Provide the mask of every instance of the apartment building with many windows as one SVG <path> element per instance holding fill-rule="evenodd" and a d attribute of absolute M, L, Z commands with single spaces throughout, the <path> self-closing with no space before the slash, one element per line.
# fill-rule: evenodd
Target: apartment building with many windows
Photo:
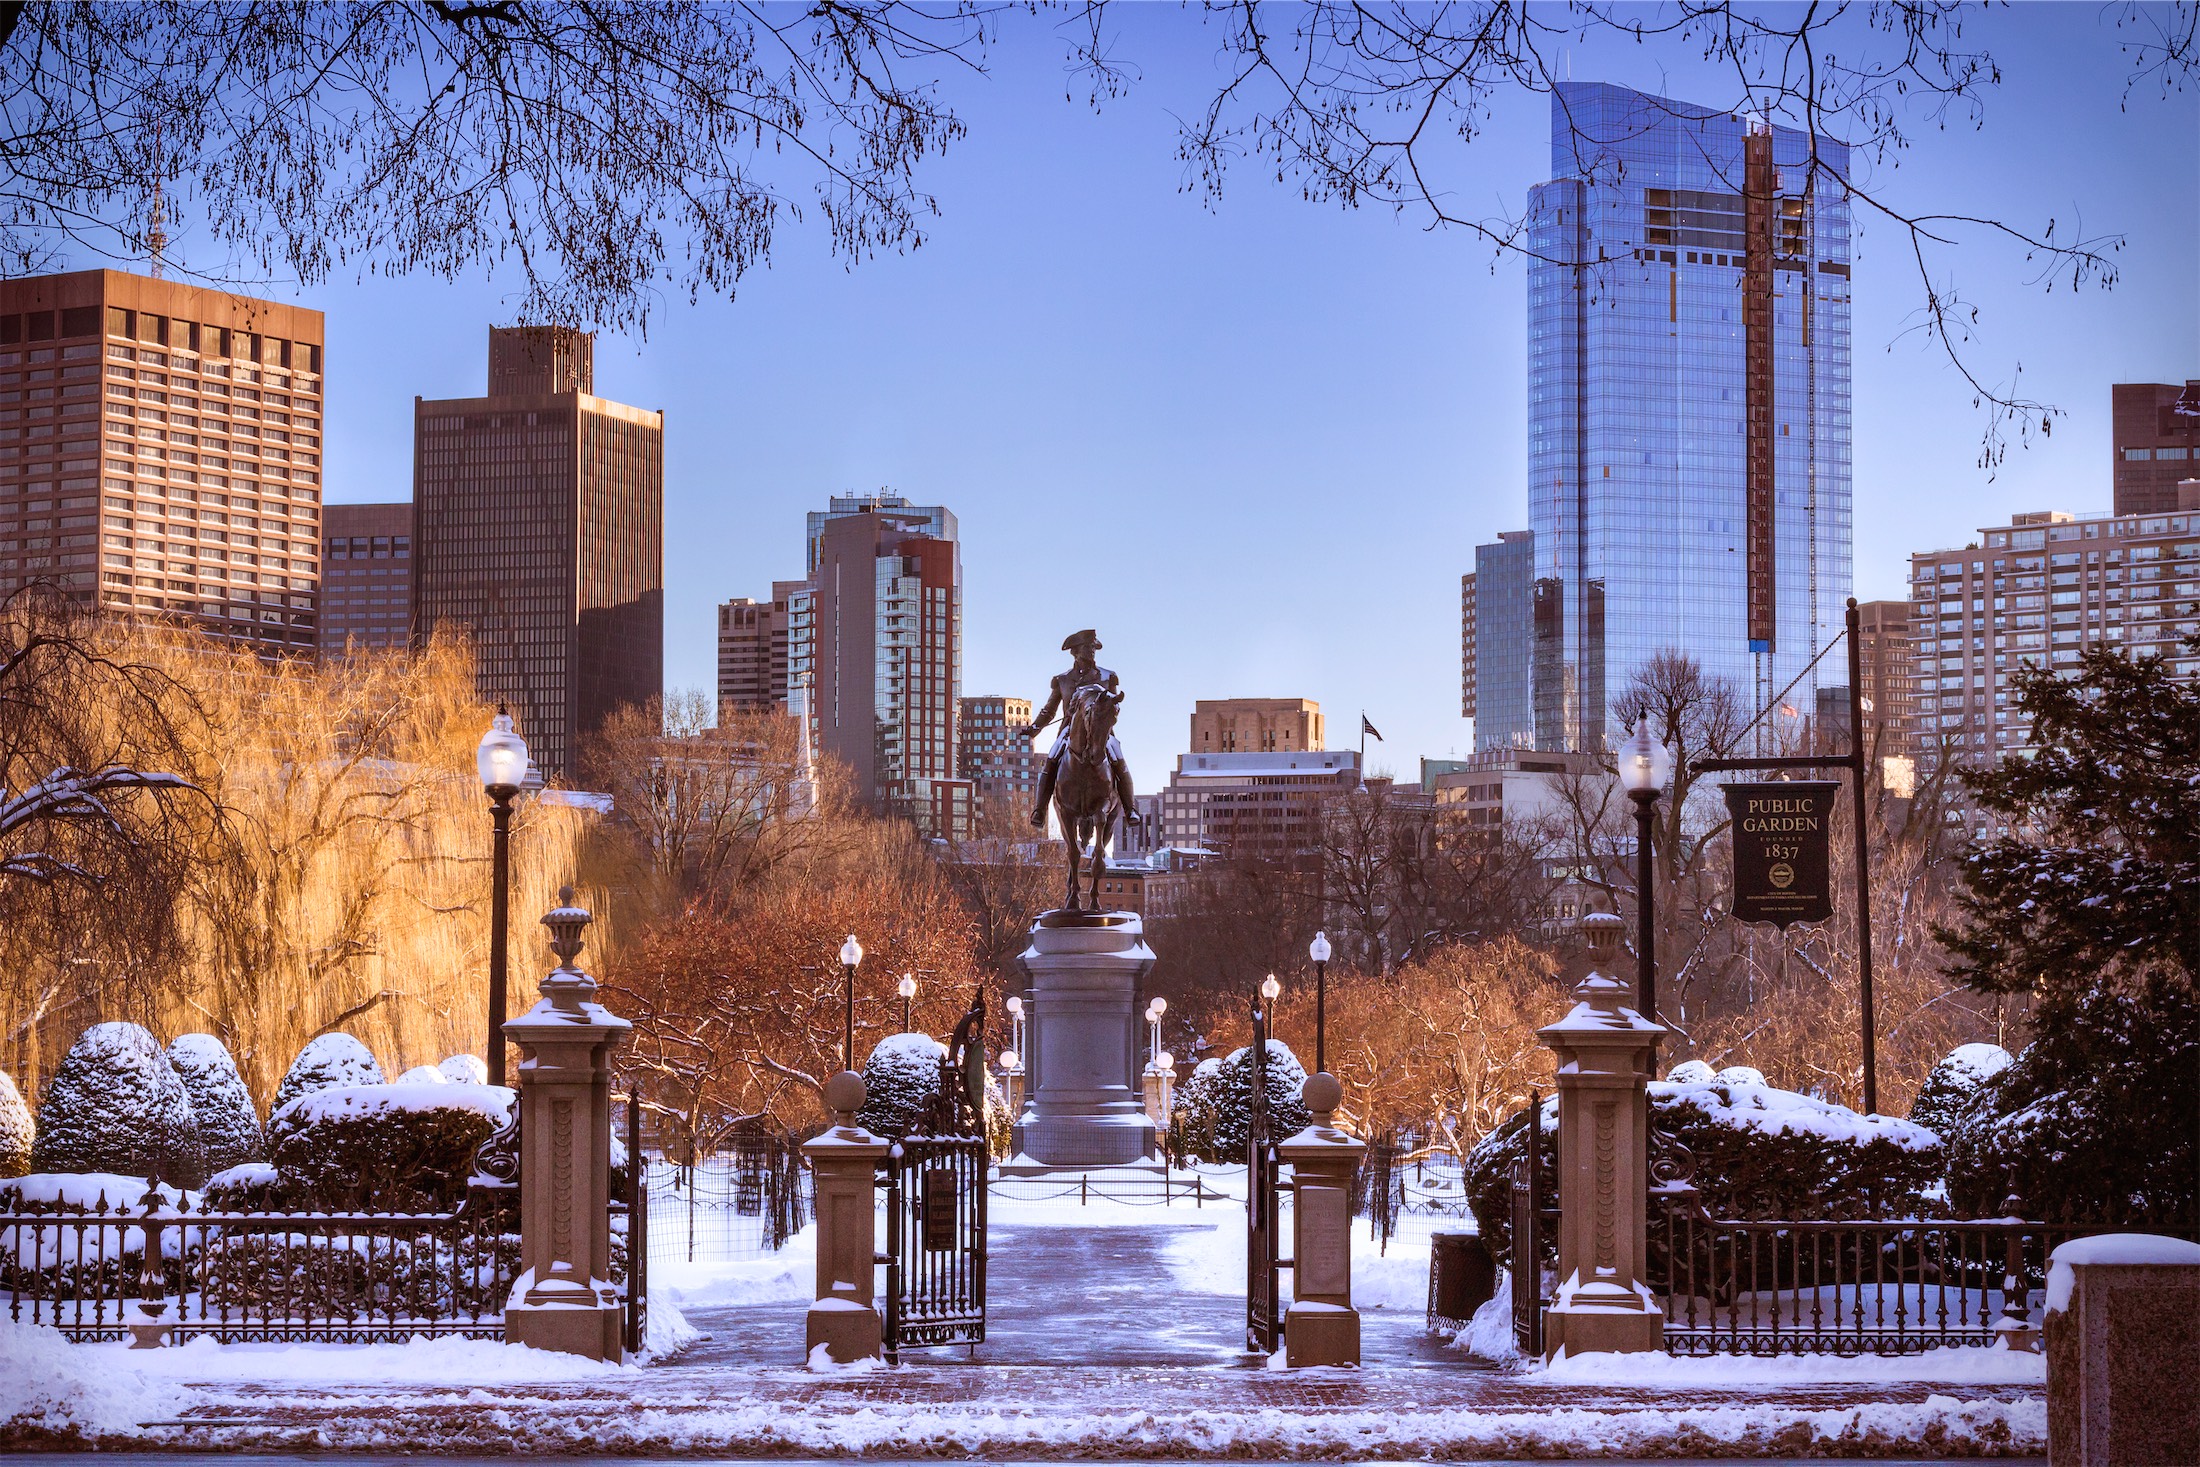
<path fill-rule="evenodd" d="M 324 318 L 321 312 L 119 271 L 93 270 L 0 281 L 0 593 L 37 581 L 104 608 L 184 618 L 203 631 L 273 654 L 312 656 L 316 649 L 315 600 L 319 577 Z"/>
<path fill-rule="evenodd" d="M 324 558 L 319 607 L 320 655 L 324 660 L 356 652 L 406 648 L 409 641 L 411 588 L 411 537 L 413 510 L 410 501 L 324 505 Z"/>

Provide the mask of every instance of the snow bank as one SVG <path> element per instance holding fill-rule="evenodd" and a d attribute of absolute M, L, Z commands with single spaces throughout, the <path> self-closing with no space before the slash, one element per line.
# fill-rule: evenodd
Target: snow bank
<path fill-rule="evenodd" d="M 108 1352 L 73 1346 L 52 1327 L 0 1321 L 0 1446 L 77 1445 L 107 1437 L 139 1435 L 141 1423 L 174 1418 L 188 1394 L 170 1382 L 155 1380 L 119 1356 L 120 1346 Z M 139 1358 L 163 1352 L 138 1352 Z"/>
<path fill-rule="evenodd" d="M 2200 1265 L 2200 1243 L 2160 1235 L 2133 1233 L 2109 1233 L 2067 1242 L 2053 1249 L 2044 1310 L 2051 1313 L 2067 1310 L 2075 1283 L 2074 1266 L 2104 1264 L 2153 1265 L 2169 1264 Z"/>
<path fill-rule="evenodd" d="M 2045 1385 L 2045 1358 L 2041 1355 L 1987 1347 L 1931 1350 L 1908 1356 L 1812 1356 L 1677 1358 L 1660 1352 L 1591 1354 L 1554 1360 L 1535 1372 L 1540 1380 L 1583 1385 L 1671 1387 L 1677 1389 L 1718 1389 L 1737 1386 L 1895 1382 L 1978 1385 Z M 1510 1298 L 1502 1293 L 1494 1305 Z"/>
<path fill-rule="evenodd" d="M 158 1350 L 132 1351 L 125 1344 L 64 1345 L 63 1350 L 111 1373 L 133 1371 L 160 1381 L 211 1385 L 225 1382 L 351 1386 L 479 1386 L 546 1383 L 639 1374 L 638 1365 L 619 1365 L 498 1341 L 450 1336 L 358 1345 L 330 1344 L 220 1343 L 209 1336 L 196 1336 L 178 1345 Z"/>
<path fill-rule="evenodd" d="M 0 1201 L 48 1206 L 60 1204 L 92 1210 L 104 1205 L 109 1213 L 125 1209 L 135 1213 L 142 1212 L 147 1188 L 146 1178 L 108 1172 L 50 1172 L 29 1174 L 0 1182 Z M 189 1196 L 195 1204 L 196 1196 L 164 1183 L 156 1188 L 162 1202 L 172 1209 Z"/>
<path fill-rule="evenodd" d="M 813 1222 L 792 1236 L 778 1252 L 759 1258 L 725 1262 L 691 1262 L 681 1258 L 650 1259 L 651 1325 L 656 1323 L 657 1300 L 661 1296 L 679 1309 L 714 1308 L 811 1299 L 815 1294 L 817 1225 Z"/>

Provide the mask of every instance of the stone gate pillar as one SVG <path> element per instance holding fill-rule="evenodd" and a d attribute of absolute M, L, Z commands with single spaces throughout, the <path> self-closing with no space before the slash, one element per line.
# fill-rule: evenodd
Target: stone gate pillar
<path fill-rule="evenodd" d="M 827 1079 L 823 1096 L 836 1124 L 802 1146 L 814 1174 L 814 1203 L 818 1229 L 815 1301 L 806 1314 L 805 1359 L 822 1344 L 835 1364 L 881 1356 L 884 1326 L 875 1306 L 876 1222 L 876 1167 L 889 1150 L 889 1143 L 856 1123 L 867 1092 L 860 1074 L 844 1070 Z"/>
<path fill-rule="evenodd" d="M 1547 1354 L 1662 1349 L 1663 1307 L 1643 1282 L 1647 1242 L 1648 1110 L 1646 1086 L 1654 1067 L 1657 1041 L 1666 1031 L 1627 1006 L 1631 985 L 1610 975 L 1624 922 L 1613 914 L 1593 914 L 1583 920 L 1594 966 L 1575 989 L 1576 1005 L 1566 1017 L 1537 1031 L 1558 1059 L 1559 1127 L 1559 1290 L 1544 1324 Z"/>
<path fill-rule="evenodd" d="M 595 1002 L 596 980 L 573 966 L 592 914 L 574 905 L 569 886 L 560 892 L 561 905 L 543 918 L 560 965 L 540 983 L 541 998 L 527 1013 L 504 1024 L 503 1032 L 521 1048 L 517 1103 L 520 1119 L 522 1266 L 505 1310 L 505 1340 L 614 1362 L 623 1359 L 623 1295 L 610 1276 L 610 1055 L 632 1027 Z"/>
<path fill-rule="evenodd" d="M 1352 1243 L 1352 1185 L 1365 1143 L 1335 1128 L 1331 1118 L 1342 1097 L 1341 1084 L 1323 1071 L 1306 1079 L 1301 1096 L 1312 1117 L 1310 1126 L 1276 1145 L 1277 1157 L 1294 1168 L 1294 1235 L 1293 1300 L 1285 1317 L 1286 1360 L 1289 1367 L 1359 1365 L 1361 1352 L 1361 1320 L 1351 1301 Z"/>

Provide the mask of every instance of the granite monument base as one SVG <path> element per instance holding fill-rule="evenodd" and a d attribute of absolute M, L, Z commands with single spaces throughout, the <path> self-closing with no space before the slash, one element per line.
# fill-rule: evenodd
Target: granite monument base
<path fill-rule="evenodd" d="M 1140 985 L 1155 961 L 1137 913 L 1054 912 L 1043 913 L 1032 925 L 1030 944 L 1019 960 L 1031 983 L 1027 1012 L 1027 1101 L 1013 1128 L 1012 1146 L 1018 1162 L 1046 1168 L 1127 1167 L 1158 1155 L 1156 1132 L 1144 1111 L 1138 1081 L 1140 1071 L 1138 1005 Z"/>

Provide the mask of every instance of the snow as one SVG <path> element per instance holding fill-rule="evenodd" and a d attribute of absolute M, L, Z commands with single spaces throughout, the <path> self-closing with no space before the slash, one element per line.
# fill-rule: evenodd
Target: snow
<path fill-rule="evenodd" d="M 2133 1233 L 2110 1233 L 2066 1242 L 2053 1249 L 2044 1310 L 2051 1314 L 2067 1309 L 2075 1286 L 2075 1267 L 2089 1265 L 2169 1265 L 2200 1266 L 2200 1243 L 2160 1235 Z"/>
<path fill-rule="evenodd" d="M 481 1057 L 468 1053 L 446 1057 L 437 1068 L 446 1080 L 452 1083 L 486 1084 L 488 1077 L 487 1065 Z"/>
<path fill-rule="evenodd" d="M 817 1225 L 813 1222 L 789 1238 L 780 1250 L 759 1258 L 722 1262 L 691 1262 L 683 1258 L 651 1258 L 649 1272 L 652 1324 L 660 1294 L 680 1309 L 738 1306 L 814 1298 L 815 1288 Z"/>
<path fill-rule="evenodd" d="M 1689 1060 L 1673 1066 L 1666 1077 L 1669 1082 L 1677 1084 L 1700 1084 L 1709 1083 L 1718 1077 L 1710 1065 L 1700 1060 Z"/>
<path fill-rule="evenodd" d="M 1958 1046 L 1945 1057 L 1941 1064 L 1963 1071 L 1977 1081 L 1983 1081 L 2001 1072 L 2014 1062 L 2014 1057 L 2003 1047 L 1989 1043 L 1973 1042 Z"/>
<path fill-rule="evenodd" d="M 209 1190 L 218 1187 L 270 1187 L 280 1182 L 280 1174 L 272 1164 L 261 1162 L 249 1162 L 230 1167 L 208 1178 L 207 1186 Z"/>
<path fill-rule="evenodd" d="M 412 1067 L 399 1076 L 394 1083 L 401 1085 L 441 1085 L 450 1083 L 440 1069 L 430 1066 L 423 1065 Z"/>
<path fill-rule="evenodd" d="M 173 1418 L 181 1410 L 186 1393 L 108 1352 L 91 1347 L 73 1347 L 55 1328 L 0 1320 L 0 1379 L 7 1387 L 0 1399 L 0 1438 L 13 1446 L 23 1445 L 26 1432 L 69 1440 L 96 1441 L 104 1437 L 136 1434 L 142 1422 Z M 139 1360 L 167 1352 L 139 1352 Z"/>
<path fill-rule="evenodd" d="M 300 1096 L 269 1117 L 271 1130 L 279 1119 L 293 1128 L 401 1111 L 417 1112 L 450 1109 L 470 1110 L 500 1125 L 507 1119 L 516 1093 L 509 1087 L 405 1084 L 359 1084 L 316 1090 Z"/>
<path fill-rule="evenodd" d="M 1915 1356 L 1733 1356 L 1679 1358 L 1661 1352 L 1597 1353 L 1558 1358 L 1534 1372 L 1540 1380 L 1570 1384 L 1655 1386 L 1682 1389 L 1718 1389 L 1741 1385 L 1872 1383 L 1919 1381 L 1952 1384 L 2045 1386 L 2045 1359 L 2042 1355 L 1984 1347 L 1931 1350 Z"/>
<path fill-rule="evenodd" d="M 1762 1071 L 1753 1067 L 1736 1065 L 1726 1067 L 1718 1071 L 1714 1078 L 1719 1082 L 1731 1085 L 1745 1085 L 1764 1086 L 1768 1083 Z"/>
<path fill-rule="evenodd" d="M 358 1345 L 269 1343 L 225 1345 L 204 1334 L 161 1350 L 131 1351 L 126 1344 L 79 1345 L 72 1352 L 114 1371 L 130 1368 L 169 1382 L 204 1383 L 231 1380 L 273 1384 L 469 1386 L 547 1383 L 639 1374 L 637 1364 L 622 1365 L 492 1340 L 453 1336 L 414 1336 L 404 1341 Z"/>
<path fill-rule="evenodd" d="M 1833 1142 L 1861 1145 L 1878 1140 L 1909 1151 L 1930 1151 L 1941 1144 L 1935 1133 L 1905 1120 L 1881 1116 L 1864 1116 L 1835 1103 L 1757 1083 L 1738 1083 L 1719 1078 L 1710 1083 L 1649 1082 L 1649 1094 L 1676 1103 L 1692 1103 L 1720 1123 L 1774 1133 L 1815 1136 Z"/>
<path fill-rule="evenodd" d="M 36 1173 L 0 1181 L 0 1198 L 9 1202 L 52 1206 L 58 1204 L 95 1209 L 103 1204 L 109 1212 L 125 1209 L 141 1213 L 147 1187 L 146 1178 L 108 1172 Z M 187 1196 L 196 1202 L 196 1194 L 187 1193 L 167 1184 L 160 1184 L 157 1191 L 165 1204 L 172 1208 Z"/>
<path fill-rule="evenodd" d="M 871 1053 L 871 1061 L 934 1065 L 946 1054 L 946 1047 L 929 1035 L 912 1032 L 903 1032 L 886 1036 L 880 1040 Z"/>

